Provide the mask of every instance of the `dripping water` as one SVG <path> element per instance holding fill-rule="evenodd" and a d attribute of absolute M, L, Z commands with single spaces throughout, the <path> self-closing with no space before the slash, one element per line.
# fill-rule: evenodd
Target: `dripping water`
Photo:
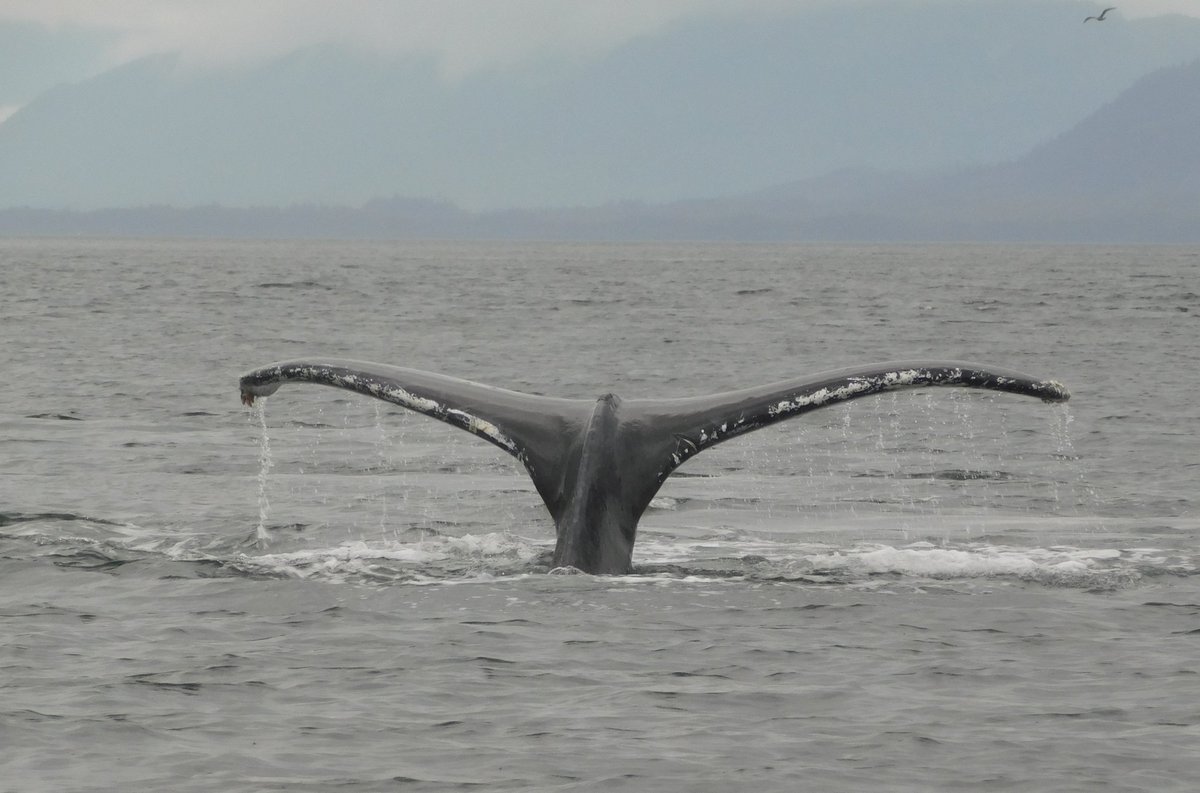
<path fill-rule="evenodd" d="M 262 548 L 269 544 L 270 536 L 266 525 L 270 515 L 270 505 L 267 491 L 268 475 L 274 464 L 271 451 L 269 434 L 265 418 L 265 404 L 267 400 L 263 397 L 256 400 L 252 408 L 252 414 L 257 420 L 260 432 L 259 440 L 260 460 L 259 472 L 257 477 L 259 517 L 255 535 L 256 541 Z"/>
<path fill-rule="evenodd" d="M 383 412 L 382 403 L 373 400 L 375 423 L 375 446 L 380 474 L 391 468 L 388 453 L 389 440 L 383 422 Z M 387 541 L 388 511 L 388 495 L 386 489 L 382 489 L 377 498 L 379 509 L 379 534 L 382 541 Z"/>
<path fill-rule="evenodd" d="M 1073 466 L 1075 474 L 1071 485 L 1074 511 L 1079 512 L 1080 507 L 1086 507 L 1094 510 L 1099 504 L 1100 499 L 1096 490 L 1086 479 L 1084 468 L 1078 463 L 1080 456 L 1074 447 L 1071 430 L 1071 425 L 1075 420 L 1069 404 L 1063 403 L 1056 406 L 1053 415 L 1053 430 L 1056 446 L 1055 459 L 1063 463 Z"/>

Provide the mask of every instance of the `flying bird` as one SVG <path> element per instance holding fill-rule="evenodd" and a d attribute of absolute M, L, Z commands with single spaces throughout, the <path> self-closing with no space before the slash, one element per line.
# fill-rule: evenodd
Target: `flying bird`
<path fill-rule="evenodd" d="M 1084 23 L 1088 21 L 1094 20 L 1099 21 L 1104 21 L 1106 16 L 1109 11 L 1115 10 L 1116 7 L 1110 7 L 1105 9 L 1097 16 L 1090 16 L 1085 18 Z"/>

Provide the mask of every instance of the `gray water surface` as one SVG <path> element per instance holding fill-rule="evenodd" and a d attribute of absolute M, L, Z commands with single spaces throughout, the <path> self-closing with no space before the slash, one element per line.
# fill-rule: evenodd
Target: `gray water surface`
<path fill-rule="evenodd" d="M 0 319 L 7 361 L 0 391 L 0 790 L 913 790 L 1191 790 L 1200 771 L 1197 433 L 1200 428 L 1200 249 L 1161 247 L 619 245 L 0 240 Z M 1075 395 L 1068 405 L 942 389 L 859 400 L 763 430 L 699 455 L 668 481 L 642 521 L 631 577 L 548 574 L 554 529 L 517 462 L 465 433 L 358 396 L 316 387 L 283 388 L 257 413 L 238 405 L 236 376 L 260 364 L 308 355 L 343 356 L 433 370 L 509 388 L 561 396 L 674 396 L 715 392 L 858 363 L 907 358 L 964 359 L 1064 380 Z"/>

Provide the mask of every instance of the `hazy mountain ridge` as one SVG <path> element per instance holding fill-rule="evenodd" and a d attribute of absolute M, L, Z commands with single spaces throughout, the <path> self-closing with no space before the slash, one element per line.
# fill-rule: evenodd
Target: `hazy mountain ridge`
<path fill-rule="evenodd" d="M 732 197 L 653 204 L 631 201 L 567 209 L 468 212 L 450 203 L 418 199 L 375 199 L 358 208 L 313 205 L 278 208 L 238 209 L 210 206 L 182 209 L 159 207 L 71 212 L 27 209 L 0 211 L 0 234 L 61 234 L 286 237 L 813 240 L 1029 240 L 1115 242 L 1200 242 L 1200 148 L 1194 144 L 1200 124 L 1200 61 L 1152 73 L 1073 128 L 1007 164 L 956 170 L 932 178 L 868 169 L 848 169 Z M 1145 144 L 1128 147 L 1129 139 Z"/>
<path fill-rule="evenodd" d="M 706 203 L 710 226 L 721 217 L 756 215 L 759 224 L 780 236 L 801 239 L 948 239 L 1144 241 L 1200 241 L 1200 148 L 1196 144 L 1200 121 L 1200 60 L 1154 72 L 1066 132 L 1008 163 L 952 170 L 934 177 L 854 168 Z"/>
<path fill-rule="evenodd" d="M 845 168 L 924 170 L 1013 158 L 1078 121 L 1151 69 L 1200 54 L 1200 19 L 1117 20 L 1083 27 L 1079 2 L 1016 1 L 979 3 L 907 2 L 878 4 L 869 13 L 824 6 L 784 14 L 694 18 L 630 42 L 597 60 L 551 69 L 479 73 L 453 83 L 442 80 L 431 60 L 371 58 L 334 47 L 318 47 L 250 67 L 203 72 L 183 68 L 171 57 L 146 58 L 88 81 L 47 92 L 0 125 L 0 206 L 75 208 L 151 205 L 360 205 L 374 196 L 409 195 L 485 207 L 594 205 L 627 198 L 659 203 L 683 197 L 726 195 Z"/>

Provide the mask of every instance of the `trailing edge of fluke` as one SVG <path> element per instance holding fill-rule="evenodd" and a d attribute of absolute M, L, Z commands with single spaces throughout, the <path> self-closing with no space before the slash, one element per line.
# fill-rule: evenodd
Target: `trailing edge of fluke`
<path fill-rule="evenodd" d="M 558 398 L 526 394 L 434 373 L 353 360 L 315 359 L 275 363 L 244 374 L 239 383 L 244 404 L 272 394 L 284 383 L 316 383 L 365 394 L 432 417 L 469 432 L 505 450 L 523 463 L 556 525 L 555 565 L 597 574 L 629 573 L 638 520 L 666 478 L 688 458 L 721 442 L 822 407 L 886 391 L 936 386 L 951 386 L 1002 391 L 1060 403 L 1070 398 L 1067 388 L 1060 383 L 1002 369 L 961 362 L 891 362 L 837 370 L 709 396 L 668 399 L 622 399 L 611 393 L 594 400 Z"/>

